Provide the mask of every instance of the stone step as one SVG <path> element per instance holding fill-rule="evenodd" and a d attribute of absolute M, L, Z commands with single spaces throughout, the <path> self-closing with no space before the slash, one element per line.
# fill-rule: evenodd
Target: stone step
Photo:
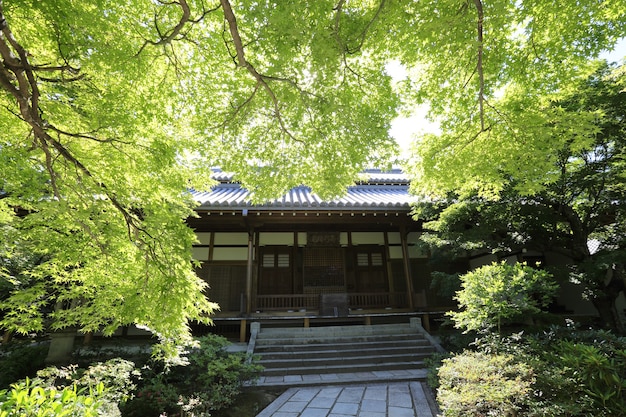
<path fill-rule="evenodd" d="M 426 339 L 417 337 L 409 338 L 387 338 L 383 339 L 369 339 L 365 340 L 345 339 L 336 340 L 328 339 L 323 341 L 319 340 L 302 340 L 295 342 L 282 339 L 274 339 L 256 340 L 255 352 L 279 351 L 292 351 L 325 350 L 348 350 L 357 348 L 364 349 L 370 349 L 394 347 L 432 346 Z"/>
<path fill-rule="evenodd" d="M 265 368 L 260 379 L 264 384 L 282 381 L 286 384 L 300 381 L 304 384 L 313 384 L 335 379 L 360 382 L 370 379 L 373 374 L 378 378 L 392 379 L 413 378 L 418 374 L 420 379 L 425 375 L 423 360 L 436 350 L 429 336 L 420 328 L 404 324 L 355 326 L 335 326 L 311 328 L 262 328 L 256 335 L 254 345 L 254 353 L 258 358 L 258 363 Z"/>
<path fill-rule="evenodd" d="M 262 359 L 256 362 L 265 367 L 265 370 L 279 368 L 296 368 L 301 367 L 320 368 L 324 370 L 329 367 L 337 365 L 344 367 L 351 367 L 370 364 L 372 365 L 402 363 L 409 363 L 422 362 L 420 361 L 429 355 L 426 354 L 409 354 L 377 355 L 371 355 L 323 357 L 304 357 L 284 359 Z"/>
<path fill-rule="evenodd" d="M 372 335 L 399 334 L 416 334 L 416 331 L 407 324 L 385 324 L 383 325 L 372 325 L 368 326 L 364 325 L 336 326 L 314 327 L 273 328 L 269 328 L 263 327 L 258 336 L 263 337 L 269 336 L 274 337 L 294 338 L 305 337 L 310 338 L 318 336 L 329 337 L 343 336 L 347 337 Z"/>
<path fill-rule="evenodd" d="M 277 360 L 294 358 L 320 358 L 345 357 L 356 356 L 374 353 L 381 355 L 394 355 L 411 354 L 416 355 L 423 354 L 428 355 L 434 352 L 434 348 L 427 344 L 413 345 L 403 345 L 396 344 L 390 345 L 371 347 L 366 347 L 362 346 L 356 347 L 353 345 L 343 347 L 331 345 L 325 345 L 321 347 L 318 345 L 306 345 L 294 347 L 295 346 L 280 346 L 280 350 L 276 349 L 272 350 L 260 350 L 254 354 L 261 357 L 262 360 L 275 359 Z"/>
<path fill-rule="evenodd" d="M 307 374 L 301 375 L 293 374 L 266 376 L 262 376 L 253 384 L 265 388 L 304 387 L 326 385 L 348 385 L 361 384 L 365 382 L 388 382 L 411 381 L 425 381 L 427 376 L 427 370 L 423 368 L 421 369 L 411 369 L 398 371 L 394 370 L 389 370 L 369 372 L 321 374 Z"/>
<path fill-rule="evenodd" d="M 320 375 L 327 374 L 350 373 L 371 372 L 378 372 L 398 370 L 408 370 L 423 369 L 424 365 L 423 361 L 417 360 L 412 361 L 394 362 L 367 363 L 359 364 L 331 364 L 316 366 L 298 366 L 276 367 L 266 368 L 261 375 L 266 376 L 276 376 L 293 374 L 296 375 L 307 375 L 316 374 Z"/>

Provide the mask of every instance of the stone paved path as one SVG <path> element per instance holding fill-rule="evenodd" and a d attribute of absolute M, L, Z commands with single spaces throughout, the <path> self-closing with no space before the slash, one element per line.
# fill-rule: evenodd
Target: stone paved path
<path fill-rule="evenodd" d="M 334 386 L 319 386 L 290 388 L 280 396 L 260 413 L 256 417 L 346 417 L 350 416 L 363 417 L 434 417 L 422 382 L 414 381 L 405 382 L 367 383 L 360 385 Z"/>

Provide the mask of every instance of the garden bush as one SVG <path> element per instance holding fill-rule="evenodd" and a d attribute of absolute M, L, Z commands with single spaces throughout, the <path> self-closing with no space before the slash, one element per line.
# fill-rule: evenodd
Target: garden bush
<path fill-rule="evenodd" d="M 543 308 L 550 303 L 558 287 L 548 272 L 532 268 L 524 264 L 516 264 L 512 265 L 502 262 L 484 266 L 460 276 L 462 289 L 455 294 L 461 311 L 449 313 L 456 327 L 465 331 L 489 332 L 495 330 L 500 333 L 503 325 L 514 323 L 519 320 L 528 320 L 541 313 Z"/>
<path fill-rule="evenodd" d="M 136 382 L 140 372 L 136 370 L 133 362 L 119 358 L 115 358 L 108 361 L 95 363 L 85 369 L 72 365 L 65 367 L 48 367 L 37 372 L 37 377 L 33 380 L 39 385 L 56 389 L 63 389 L 74 386 L 83 391 L 90 391 L 99 386 L 107 387 L 100 397 L 99 415 L 113 417 L 120 416 L 119 405 L 125 402 L 136 387 Z"/>
<path fill-rule="evenodd" d="M 105 388 L 101 383 L 88 390 L 81 390 L 74 385 L 58 389 L 54 387 L 43 386 L 38 382 L 27 379 L 11 385 L 11 390 L 0 390 L 0 417 L 94 417 L 103 415 L 98 412 L 101 406 L 101 399 Z"/>
<path fill-rule="evenodd" d="M 189 351 L 185 356 L 188 365 L 169 367 L 161 362 L 153 361 L 142 369 L 142 378 L 133 398 L 122 406 L 122 414 L 127 417 L 157 417 L 164 413 L 168 415 L 187 413 L 182 415 L 208 416 L 215 411 L 231 405 L 241 391 L 243 383 L 256 380 L 262 368 L 249 360 L 245 354 L 228 352 L 226 348 L 229 342 L 221 336 L 209 335 L 198 339 L 199 346 Z"/>
<path fill-rule="evenodd" d="M 20 341 L 13 341 L 6 344 L 0 345 L 0 389 L 6 389 L 13 383 L 21 379 L 34 376 L 36 371 L 44 367 L 44 362 L 48 351 L 49 343 L 36 343 Z"/>
<path fill-rule="evenodd" d="M 532 385 L 534 381 L 534 374 L 531 368 L 522 363 L 517 363 L 512 355 L 492 355 L 468 351 L 443 361 L 443 366 L 439 370 L 439 387 L 437 393 L 437 397 L 445 417 L 486 416 L 517 416 L 519 411 L 527 407 L 527 402 L 532 393 Z"/>
<path fill-rule="evenodd" d="M 567 328 L 554 327 L 540 333 L 527 335 L 519 333 L 504 337 L 492 335 L 481 338 L 473 346 L 477 351 L 466 351 L 444 362 L 438 373 L 439 380 L 438 399 L 444 416 L 466 415 L 471 416 L 509 415 L 521 417 L 581 417 L 585 416 L 604 417 L 624 415 L 626 408 L 626 340 L 605 331 L 577 331 Z M 522 382 L 517 388 L 524 391 L 512 391 L 508 383 L 517 379 Z M 507 394 L 515 395 L 515 401 L 511 401 Z M 486 387 L 487 382 L 492 388 Z"/>

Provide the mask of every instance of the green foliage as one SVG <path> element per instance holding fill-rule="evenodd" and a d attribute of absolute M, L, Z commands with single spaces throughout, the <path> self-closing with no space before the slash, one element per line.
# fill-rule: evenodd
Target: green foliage
<path fill-rule="evenodd" d="M 128 401 L 122 408 L 123 415 L 128 417 L 139 416 L 158 416 L 163 412 L 184 412 L 200 416 L 209 415 L 213 411 L 221 409 L 233 404 L 239 394 L 244 383 L 254 382 L 262 368 L 244 354 L 228 352 L 226 348 L 229 343 L 225 338 L 215 335 L 208 335 L 198 339 L 199 345 L 183 356 L 188 361 L 187 365 L 166 367 L 163 363 L 155 362 L 143 369 L 142 379 L 132 400 Z"/>
<path fill-rule="evenodd" d="M 385 71 L 387 54 L 373 54 L 364 44 L 369 27 L 378 22 L 376 9 L 365 3 L 339 12 L 334 1 L 298 2 L 218 2 L 215 8 L 202 0 L 172 2 L 55 0 L 3 2 L 0 11 L 4 35 L 0 39 L 1 71 L 0 98 L 0 167 L 0 228 L 11 228 L 10 246 L 0 249 L 0 263 L 29 252 L 43 260 L 36 265 L 24 265 L 19 278 L 28 277 L 28 285 L 14 285 L 0 304 L 0 328 L 22 333 L 69 326 L 110 334 L 121 325 L 138 324 L 154 332 L 164 344 L 163 354 L 175 354 L 174 346 L 190 341 L 189 321 L 207 322 L 216 305 L 206 300 L 206 283 L 196 276 L 190 248 L 196 238 L 184 221 L 194 215 L 189 189 L 208 190 L 212 184 L 210 166 L 232 172 L 257 202 L 275 198 L 290 187 L 305 183 L 322 197 L 341 195 L 365 167 L 389 165 L 395 147 L 387 132 L 400 102 Z"/>
<path fill-rule="evenodd" d="M 460 289 L 461 282 L 458 273 L 450 274 L 444 272 L 438 271 L 431 271 L 431 289 L 436 289 L 438 295 L 442 297 L 448 298 L 452 298 L 454 294 L 458 292 Z"/>
<path fill-rule="evenodd" d="M 526 171 L 501 175 L 506 184 L 495 199 L 483 197 L 477 189 L 462 195 L 451 193 L 435 201 L 424 199 L 415 208 L 415 213 L 428 222 L 424 225 L 432 232 L 426 235 L 427 242 L 437 249 L 443 248 L 449 252 L 482 249 L 498 254 L 516 253 L 524 250 L 541 254 L 557 252 L 570 258 L 570 265 L 552 271 L 560 282 L 568 279 L 581 285 L 581 291 L 598 306 L 603 300 L 610 305 L 617 294 L 605 285 L 607 270 L 612 269 L 619 273 L 624 257 L 624 233 L 626 214 L 626 201 L 624 197 L 624 165 L 626 145 L 626 126 L 622 120 L 626 111 L 625 72 L 623 67 L 601 65 L 592 75 L 576 83 L 576 87 L 549 104 L 568 114 L 568 118 L 587 112 L 598 115 L 593 121 L 596 130 L 589 141 L 576 143 L 575 132 L 562 132 L 562 140 L 546 142 L 545 154 L 553 161 L 546 171 L 532 168 L 536 175 L 545 174 L 541 189 L 531 195 L 524 194 L 517 185 L 524 185 Z M 601 314 L 603 322 L 616 329 L 620 328 L 608 305 Z M 587 243 L 594 238 L 599 244 L 598 251 L 591 253 Z M 620 277 L 615 272 L 614 279 L 619 283 Z M 555 119 L 550 125 L 558 124 L 560 119 Z"/>
<path fill-rule="evenodd" d="M 208 389 L 202 393 L 196 391 L 195 395 L 201 395 L 207 411 L 220 409 L 232 404 L 241 390 L 244 382 L 249 381 L 254 381 L 262 369 L 259 365 L 247 362 L 245 355 L 226 352 L 225 348 L 227 343 L 224 338 L 214 335 L 210 335 L 199 339 L 200 348 L 189 356 L 190 368 L 198 370 L 197 382 Z"/>
<path fill-rule="evenodd" d="M 525 407 L 532 390 L 534 375 L 532 368 L 522 363 L 518 363 L 512 355 L 490 355 L 478 352 L 466 352 L 443 361 L 443 365 L 439 370 L 439 385 L 437 397 L 444 416 L 454 417 L 477 416 L 512 416 L 517 415 L 518 411 Z"/>
<path fill-rule="evenodd" d="M 608 352 L 602 351 L 599 347 L 565 341 L 557 348 L 560 365 L 564 368 L 567 375 L 576 380 L 584 387 L 583 393 L 588 395 L 593 399 L 596 409 L 601 410 L 604 415 L 617 415 L 626 409 L 626 381 L 624 377 L 626 373 L 626 349 L 612 349 Z"/>
<path fill-rule="evenodd" d="M 626 16 L 620 1 L 566 0 L 557 5 L 541 0 L 516 4 L 509 1 L 477 2 L 265 1 L 223 1 L 209 5 L 205 0 L 155 1 L 16 0 L 2 3 L 0 110 L 0 223 L 11 227 L 11 243 L 3 260 L 31 252 L 43 262 L 26 266 L 19 277 L 28 277 L 29 284 L 2 300 L 0 327 L 22 333 L 69 326 L 111 334 L 117 327 L 133 323 L 147 327 L 162 339 L 164 355 L 190 340 L 189 321 L 206 321 L 216 306 L 205 298 L 206 284 L 195 275 L 190 249 L 195 237 L 184 221 L 194 214 L 188 188 L 210 189 L 209 167 L 217 166 L 232 172 L 257 202 L 275 198 L 293 185 L 307 184 L 323 198 L 342 194 L 364 167 L 388 165 L 395 150 L 388 132 L 391 120 L 402 107 L 430 101 L 433 115 L 441 116 L 442 135 L 422 139 L 413 169 L 418 189 L 435 193 L 472 190 L 491 197 L 504 187 L 503 177 L 520 173 L 519 191 L 526 194 L 555 179 L 553 146 L 581 149 L 599 132 L 593 121 L 602 114 L 586 108 L 574 114 L 552 105 L 595 67 L 589 60 L 613 45 L 626 26 Z M 408 67 L 411 78 L 394 90 L 385 65 L 395 58 Z"/>
<path fill-rule="evenodd" d="M 39 385 L 27 379 L 25 381 L 13 384 L 10 390 L 0 390 L 0 417 L 95 417 L 99 415 L 100 399 L 104 391 L 103 383 L 88 391 L 78 390 L 76 386 L 66 387 L 62 389 Z"/>
<path fill-rule="evenodd" d="M 10 384 L 27 377 L 33 377 L 38 370 L 42 368 L 48 351 L 49 343 L 27 343 L 19 341 L 13 341 L 9 343 L 0 345 L 0 381 L 0 389 L 8 388 Z"/>
<path fill-rule="evenodd" d="M 122 403 L 128 399 L 130 394 L 136 387 L 136 380 L 140 373 L 136 370 L 133 362 L 119 358 L 115 358 L 104 362 L 99 362 L 92 364 L 87 369 L 79 368 L 75 365 L 60 368 L 54 367 L 48 367 L 37 372 L 37 378 L 34 380 L 41 385 L 55 387 L 59 389 L 74 385 L 80 389 L 87 390 L 92 389 L 101 383 L 107 390 L 101 395 L 101 400 L 115 405 Z"/>
<path fill-rule="evenodd" d="M 138 390 L 134 392 L 134 397 L 129 401 L 122 405 L 121 410 L 124 417 L 157 417 L 165 413 L 167 415 L 174 415 L 180 411 L 181 407 L 179 403 L 179 392 L 176 386 L 166 382 L 163 377 L 153 376 L 143 382 Z"/>
<path fill-rule="evenodd" d="M 455 401 L 474 398 L 475 404 L 469 401 L 467 406 L 486 407 L 483 415 L 501 415 L 499 397 L 488 392 L 484 394 L 484 402 L 463 393 L 467 391 L 473 392 L 474 388 L 464 386 L 475 384 L 465 375 L 473 370 L 473 361 L 488 363 L 500 357 L 507 357 L 514 364 L 532 372 L 532 383 L 529 390 L 515 400 L 524 405 L 516 410 L 518 417 L 568 416 L 572 417 L 595 416 L 607 417 L 621 415 L 624 409 L 625 394 L 624 385 L 626 340 L 605 331 L 586 330 L 582 331 L 570 328 L 553 327 L 541 333 L 533 334 L 518 333 L 504 338 L 494 335 L 484 337 L 473 344 L 475 352 L 468 350 L 456 356 L 455 368 L 446 363 L 439 377 L 446 378 L 447 388 L 440 388 L 442 396 L 439 400 L 445 415 L 450 415 L 446 408 L 451 407 L 451 414 L 460 408 Z M 484 366 L 482 380 L 499 380 L 501 370 Z M 450 369 L 455 369 L 458 374 L 450 373 Z M 449 399 L 444 404 L 443 398 Z"/>
<path fill-rule="evenodd" d="M 430 388 L 434 390 L 438 388 L 440 384 L 439 379 L 439 370 L 443 364 L 444 360 L 451 358 L 451 355 L 446 353 L 436 353 L 424 359 L 424 364 L 427 370 L 427 382 Z"/>
<path fill-rule="evenodd" d="M 531 318 L 541 312 L 541 308 L 547 306 L 556 292 L 557 286 L 552 280 L 550 274 L 545 271 L 532 268 L 526 265 L 516 264 L 512 265 L 502 262 L 484 266 L 461 276 L 462 288 L 456 295 L 461 311 L 448 313 L 457 327 L 469 331 L 479 331 L 483 332 L 497 329 L 499 334 L 502 325 L 515 322 L 515 320 Z"/>

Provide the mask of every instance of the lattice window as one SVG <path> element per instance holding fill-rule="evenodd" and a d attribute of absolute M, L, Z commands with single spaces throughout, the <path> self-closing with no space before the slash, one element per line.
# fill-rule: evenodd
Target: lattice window
<path fill-rule="evenodd" d="M 290 268 L 290 254 L 286 253 L 265 253 L 262 258 L 262 268 L 274 268 L 276 267 L 281 268 Z"/>
<path fill-rule="evenodd" d="M 215 301 L 219 304 L 222 311 L 238 311 L 240 308 L 240 299 L 241 293 L 245 291 L 246 273 L 246 266 L 240 265 L 212 265 L 207 267 L 207 282 L 210 287 L 210 295 L 211 301 Z"/>
<path fill-rule="evenodd" d="M 304 287 L 345 287 L 344 258 L 343 252 L 337 248 L 315 247 L 304 249 L 303 265 Z"/>
<path fill-rule="evenodd" d="M 289 254 L 283 253 L 281 254 L 277 254 L 277 267 L 282 268 L 288 268 L 290 265 L 290 258 Z"/>
<path fill-rule="evenodd" d="M 262 266 L 265 268 L 273 268 L 275 259 L 274 258 L 274 254 L 264 254 L 262 260 Z"/>
<path fill-rule="evenodd" d="M 383 257 L 382 253 L 378 252 L 361 252 L 357 254 L 357 266 L 362 267 L 379 266 L 383 266 Z"/>
<path fill-rule="evenodd" d="M 357 256 L 357 265 L 366 267 L 369 266 L 369 260 L 368 253 L 358 253 Z"/>

